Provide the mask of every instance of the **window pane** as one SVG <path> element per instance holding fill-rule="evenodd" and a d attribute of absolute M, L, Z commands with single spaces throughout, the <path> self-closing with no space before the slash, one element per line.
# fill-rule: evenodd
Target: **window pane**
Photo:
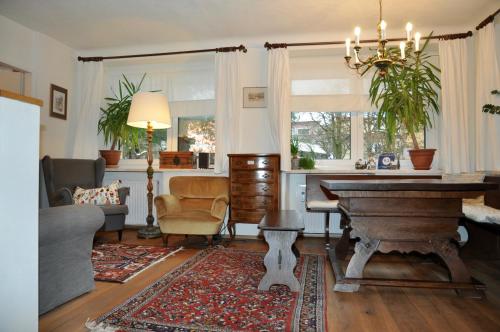
<path fill-rule="evenodd" d="M 314 79 L 312 80 L 292 80 L 291 85 L 292 95 L 343 95 L 351 93 L 350 88 L 350 83 L 349 79 Z"/>
<path fill-rule="evenodd" d="M 400 128 L 397 132 L 394 142 L 392 146 L 388 144 L 386 132 L 383 127 L 379 129 L 377 125 L 377 113 L 373 112 L 363 113 L 363 124 L 364 128 L 363 137 L 364 142 L 363 155 L 365 159 L 372 157 L 376 157 L 378 154 L 386 152 L 394 152 L 401 159 L 408 159 L 407 153 L 405 153 L 407 149 L 412 149 L 413 145 L 411 137 L 404 128 Z M 419 145 L 422 147 L 425 145 L 425 129 L 415 134 Z"/>
<path fill-rule="evenodd" d="M 147 134 L 145 129 L 138 129 L 139 133 L 138 141 L 136 145 L 124 145 L 122 148 L 122 159 L 147 159 Z M 153 156 L 155 159 L 159 158 L 159 151 L 167 151 L 167 129 L 153 130 L 153 139 L 152 143 L 153 151 Z"/>
<path fill-rule="evenodd" d="M 298 138 L 299 142 L 299 150 L 301 156 L 311 153 L 313 153 L 316 159 L 351 159 L 351 114 L 338 112 L 293 112 L 291 116 L 292 118 L 292 136 Z"/>
<path fill-rule="evenodd" d="M 215 152 L 215 121 L 213 116 L 198 116 L 196 117 L 179 117 L 178 122 L 178 151 L 206 152 L 213 153 Z"/>

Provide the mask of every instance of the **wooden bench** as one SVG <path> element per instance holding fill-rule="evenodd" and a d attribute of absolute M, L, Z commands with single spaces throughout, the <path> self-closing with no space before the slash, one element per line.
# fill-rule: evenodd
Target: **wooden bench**
<path fill-rule="evenodd" d="M 484 202 L 464 201 L 463 206 L 463 212 L 466 216 L 461 220 L 461 224 L 467 229 L 468 237 L 468 242 L 460 249 L 460 255 L 465 258 L 500 259 L 500 189 L 497 190 L 487 191 L 484 196 Z M 484 182 L 489 182 L 500 183 L 500 175 L 495 176 L 485 176 Z"/>
<path fill-rule="evenodd" d="M 263 231 L 264 236 L 269 246 L 269 249 L 264 259 L 264 264 L 266 267 L 266 273 L 259 284 L 258 290 L 265 291 L 269 290 L 270 286 L 274 284 L 283 284 L 288 286 L 291 291 L 299 291 L 300 284 L 293 272 L 296 265 L 296 258 L 299 254 L 294 244 L 299 231 L 303 231 L 305 227 L 303 221 L 301 221 L 297 212 L 289 210 L 284 210 L 280 211 L 273 211 L 267 212 L 257 227 Z"/>

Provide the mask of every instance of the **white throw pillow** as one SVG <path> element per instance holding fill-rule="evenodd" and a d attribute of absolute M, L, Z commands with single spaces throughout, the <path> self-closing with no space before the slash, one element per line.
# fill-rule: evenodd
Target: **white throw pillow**
<path fill-rule="evenodd" d="M 90 204 L 97 205 L 119 205 L 120 203 L 118 192 L 118 188 L 120 188 L 121 180 L 117 180 L 108 186 L 100 187 L 102 188 L 85 189 L 77 187 L 73 195 L 73 199 L 76 205 Z"/>

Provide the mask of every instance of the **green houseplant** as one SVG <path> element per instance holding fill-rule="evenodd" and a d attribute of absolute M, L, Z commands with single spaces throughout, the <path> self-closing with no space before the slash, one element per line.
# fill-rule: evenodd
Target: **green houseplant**
<path fill-rule="evenodd" d="M 369 95 L 371 103 L 379 109 L 377 120 L 378 127 L 386 130 L 389 143 L 392 144 L 397 131 L 404 127 L 411 138 L 414 149 L 409 150 L 410 156 L 415 169 L 429 169 L 436 149 L 425 149 L 419 146 L 416 135 L 417 132 L 426 127 L 432 127 L 432 113 L 439 114 L 438 93 L 441 86 L 438 74 L 441 70 L 430 62 L 431 55 L 425 53 L 429 40 L 428 38 L 419 52 L 412 52 L 407 48 L 407 58 L 405 66 L 395 63 L 389 67 L 386 74 L 382 76 L 375 72 L 372 77 Z M 389 49 L 389 52 L 397 52 L 397 49 Z M 364 74 L 371 68 L 367 68 Z"/>
<path fill-rule="evenodd" d="M 139 92 L 146 75 L 145 73 L 138 84 L 129 81 L 125 75 L 122 75 L 124 80 L 119 80 L 118 88 L 118 92 L 113 91 L 113 96 L 105 98 L 107 104 L 105 108 L 101 108 L 101 115 L 98 124 L 98 133 L 103 133 L 104 141 L 106 145 L 111 144 L 110 150 L 100 150 L 100 154 L 106 161 L 106 166 L 111 167 L 116 166 L 120 160 L 121 148 L 122 144 L 135 145 L 138 143 L 139 129 L 128 126 L 127 121 L 131 103 L 132 97 L 135 93 Z"/>

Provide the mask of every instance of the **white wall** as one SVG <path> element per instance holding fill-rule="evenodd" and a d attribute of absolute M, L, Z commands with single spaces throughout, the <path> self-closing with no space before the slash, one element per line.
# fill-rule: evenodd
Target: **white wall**
<path fill-rule="evenodd" d="M 38 326 L 38 171 L 39 107 L 34 105 L 6 98 L 0 96 L 0 156 L 15 156 L 16 165 L 12 168 L 12 163 L 0 162 L 0 227 L 2 231 L 2 239 L 0 243 L 0 261 L 2 265 L 0 275 L 0 331 L 22 332 L 37 331 Z M 10 137 L 17 137 L 21 130 L 23 134 L 23 140 L 11 140 Z"/>
<path fill-rule="evenodd" d="M 31 78 L 31 96 L 44 100 L 44 105 L 41 111 L 40 156 L 48 154 L 54 157 L 65 157 L 69 122 L 71 118 L 75 99 L 74 83 L 76 70 L 76 59 L 74 50 L 50 37 L 27 28 L 5 17 L 0 15 L 0 62 L 32 73 Z M 50 83 L 68 89 L 68 120 L 57 119 L 49 116 L 50 98 Z"/>

